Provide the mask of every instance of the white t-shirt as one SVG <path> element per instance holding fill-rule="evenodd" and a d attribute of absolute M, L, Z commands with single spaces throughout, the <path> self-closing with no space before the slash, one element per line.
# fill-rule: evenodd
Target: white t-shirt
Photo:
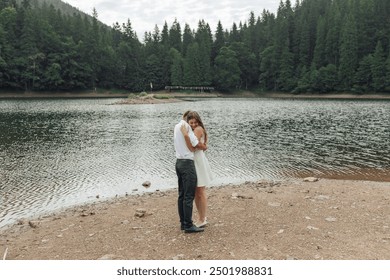
<path fill-rule="evenodd" d="M 199 142 L 197 138 L 194 134 L 191 128 L 188 123 L 183 120 L 182 120 L 175 126 L 174 131 L 174 145 L 176 153 L 176 158 L 179 159 L 189 159 L 193 160 L 194 156 L 194 153 L 189 150 L 186 144 L 185 139 L 180 129 L 183 123 L 184 124 L 185 124 L 187 128 L 188 133 L 192 146 L 195 147 Z"/>

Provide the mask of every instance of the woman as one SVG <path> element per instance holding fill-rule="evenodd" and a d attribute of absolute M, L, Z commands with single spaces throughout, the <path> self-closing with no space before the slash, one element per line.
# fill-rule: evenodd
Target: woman
<path fill-rule="evenodd" d="M 194 159 L 195 167 L 197 175 L 197 186 L 195 196 L 195 202 L 197 210 L 198 210 L 199 220 L 196 224 L 197 227 L 203 227 L 207 225 L 207 219 L 206 215 L 207 205 L 207 197 L 205 191 L 205 187 L 210 185 L 213 178 L 211 172 L 209 163 L 205 155 L 203 150 L 195 150 L 194 155 Z M 191 127 L 195 135 L 201 143 L 207 144 L 208 138 L 204 125 L 198 113 L 192 110 L 187 116 L 187 122 Z M 188 132 L 183 128 L 181 133 L 185 134 Z"/>

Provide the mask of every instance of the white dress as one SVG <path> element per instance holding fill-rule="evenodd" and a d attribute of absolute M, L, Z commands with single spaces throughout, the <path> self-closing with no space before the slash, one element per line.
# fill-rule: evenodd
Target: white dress
<path fill-rule="evenodd" d="M 195 167 L 197 175 L 197 186 L 210 186 L 211 181 L 213 180 L 213 176 L 211 172 L 210 166 L 208 161 L 203 150 L 196 150 L 194 153 L 194 159 Z M 204 135 L 200 138 L 201 143 L 204 143 Z"/>

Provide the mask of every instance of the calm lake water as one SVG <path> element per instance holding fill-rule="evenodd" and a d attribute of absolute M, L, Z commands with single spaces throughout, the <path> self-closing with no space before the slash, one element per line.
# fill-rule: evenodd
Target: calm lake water
<path fill-rule="evenodd" d="M 152 184 L 149 192 L 176 187 L 175 160 L 172 141 L 173 127 L 180 119 L 183 112 L 188 109 L 198 110 L 208 130 L 210 140 L 207 154 L 216 178 L 214 185 L 264 179 L 280 179 L 305 175 L 322 176 L 355 176 L 363 178 L 384 180 L 389 177 L 390 161 L 390 101 L 243 99 L 208 99 L 192 100 L 180 103 L 149 105 L 109 105 L 119 100 L 112 99 L 43 100 L 0 100 L 0 227 L 14 222 L 23 217 L 42 214 L 65 207 L 97 200 L 97 194 L 102 199 L 129 194 L 137 194 L 145 191 L 141 184 L 148 179 Z"/>

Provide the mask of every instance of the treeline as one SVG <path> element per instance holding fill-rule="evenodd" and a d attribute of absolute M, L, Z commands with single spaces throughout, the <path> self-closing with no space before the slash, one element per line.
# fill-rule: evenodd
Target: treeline
<path fill-rule="evenodd" d="M 0 88 L 7 89 L 42 91 L 75 90 L 98 88 L 117 88 L 136 92 L 149 89 L 151 82 L 154 89 L 162 89 L 166 86 L 213 86 L 220 90 L 257 89 L 268 91 L 303 92 L 328 92 L 341 91 L 364 92 L 381 92 L 390 91 L 390 0 L 309 0 L 297 1 L 293 7 L 289 0 L 281 1 L 276 15 L 265 10 L 258 16 L 251 12 L 246 23 L 232 24 L 231 29 L 224 29 L 219 21 L 216 31 L 212 32 L 208 23 L 201 19 L 195 30 L 185 23 L 184 28 L 175 20 L 169 27 L 166 22 L 161 31 L 157 26 L 153 31 L 145 33 L 142 44 L 133 29 L 130 20 L 122 24 L 116 23 L 110 28 L 98 22 L 98 13 L 94 11 L 92 17 L 84 16 L 79 13 L 65 13 L 44 2 L 22 0 L 20 4 L 13 0 L 0 0 Z"/>

